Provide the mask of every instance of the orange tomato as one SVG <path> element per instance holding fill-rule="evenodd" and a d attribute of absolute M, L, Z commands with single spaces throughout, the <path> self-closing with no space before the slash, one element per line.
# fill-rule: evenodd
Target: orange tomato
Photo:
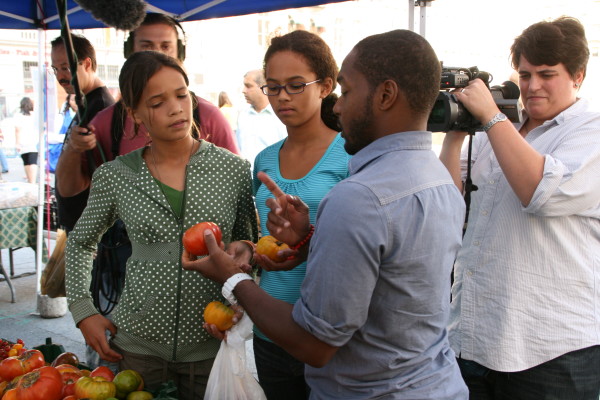
<path fill-rule="evenodd" d="M 204 236 L 204 231 L 208 229 L 212 230 L 218 244 L 222 238 L 222 233 L 218 225 L 212 222 L 201 222 L 189 228 L 183 235 L 183 247 L 191 254 L 197 256 L 208 255 L 208 250 L 205 243 Z"/>
<path fill-rule="evenodd" d="M 233 322 L 234 310 L 219 301 L 213 301 L 208 304 L 204 310 L 204 319 L 206 323 L 216 325 L 220 331 L 225 331 L 233 326 Z"/>
<path fill-rule="evenodd" d="M 274 237 L 270 235 L 266 236 L 263 236 L 258 242 L 255 250 L 257 254 L 263 255 L 276 262 L 280 262 L 285 261 L 286 257 L 280 257 L 276 254 L 281 250 L 288 249 L 289 247 L 288 245 L 278 240 Z"/>

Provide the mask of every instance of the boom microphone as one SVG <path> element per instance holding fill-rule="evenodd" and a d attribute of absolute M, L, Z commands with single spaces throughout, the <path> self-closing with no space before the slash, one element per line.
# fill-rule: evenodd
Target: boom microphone
<path fill-rule="evenodd" d="M 134 31 L 142 22 L 146 15 L 146 2 L 141 0 L 75 0 L 82 8 L 92 14 L 95 19 L 100 21 L 108 26 L 113 27 L 119 30 L 128 31 Z"/>

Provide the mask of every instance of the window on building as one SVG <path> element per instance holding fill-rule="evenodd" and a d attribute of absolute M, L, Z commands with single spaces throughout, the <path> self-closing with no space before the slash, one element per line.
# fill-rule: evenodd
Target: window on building
<path fill-rule="evenodd" d="M 37 67 L 39 63 L 32 61 L 24 61 L 23 64 L 23 75 L 25 80 L 29 80 L 30 81 L 32 80 L 32 76 L 31 67 Z"/>
<path fill-rule="evenodd" d="M 269 28 L 269 20 L 261 18 L 259 18 L 257 22 L 258 22 L 258 45 L 266 48 L 268 45 L 270 31 Z"/>
<path fill-rule="evenodd" d="M 110 65 L 98 64 L 96 73 L 100 79 L 104 81 L 107 86 L 111 87 L 115 86 L 118 87 L 118 80 L 120 69 L 119 71 L 119 66 L 115 65 Z"/>

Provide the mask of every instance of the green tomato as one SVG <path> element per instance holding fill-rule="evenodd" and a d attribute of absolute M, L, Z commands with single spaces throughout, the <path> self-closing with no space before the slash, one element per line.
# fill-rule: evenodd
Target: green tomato
<path fill-rule="evenodd" d="M 120 399 L 125 399 L 129 393 L 136 391 L 140 391 L 144 388 L 144 383 L 142 378 L 140 374 L 136 371 L 130 369 L 121 371 L 114 376 L 113 382 L 115 385 L 117 390 L 116 397 Z"/>
<path fill-rule="evenodd" d="M 127 396 L 126 400 L 150 400 L 154 398 L 152 394 L 150 392 L 144 391 L 134 391 L 130 393 Z"/>

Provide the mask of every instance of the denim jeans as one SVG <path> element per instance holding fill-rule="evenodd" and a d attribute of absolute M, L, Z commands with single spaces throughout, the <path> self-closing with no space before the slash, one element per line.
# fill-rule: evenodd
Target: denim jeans
<path fill-rule="evenodd" d="M 600 346 L 593 346 L 568 353 L 529 369 L 517 372 L 500 372 L 489 369 L 475 362 L 459 358 L 458 362 L 461 372 L 470 392 L 469 400 L 598 400 L 600 396 Z"/>
<path fill-rule="evenodd" d="M 259 382 L 268 400 L 305 400 L 309 398 L 310 390 L 304 379 L 304 363 L 298 361 L 277 345 L 273 343 L 254 336 L 253 343 L 254 355 Z"/>

